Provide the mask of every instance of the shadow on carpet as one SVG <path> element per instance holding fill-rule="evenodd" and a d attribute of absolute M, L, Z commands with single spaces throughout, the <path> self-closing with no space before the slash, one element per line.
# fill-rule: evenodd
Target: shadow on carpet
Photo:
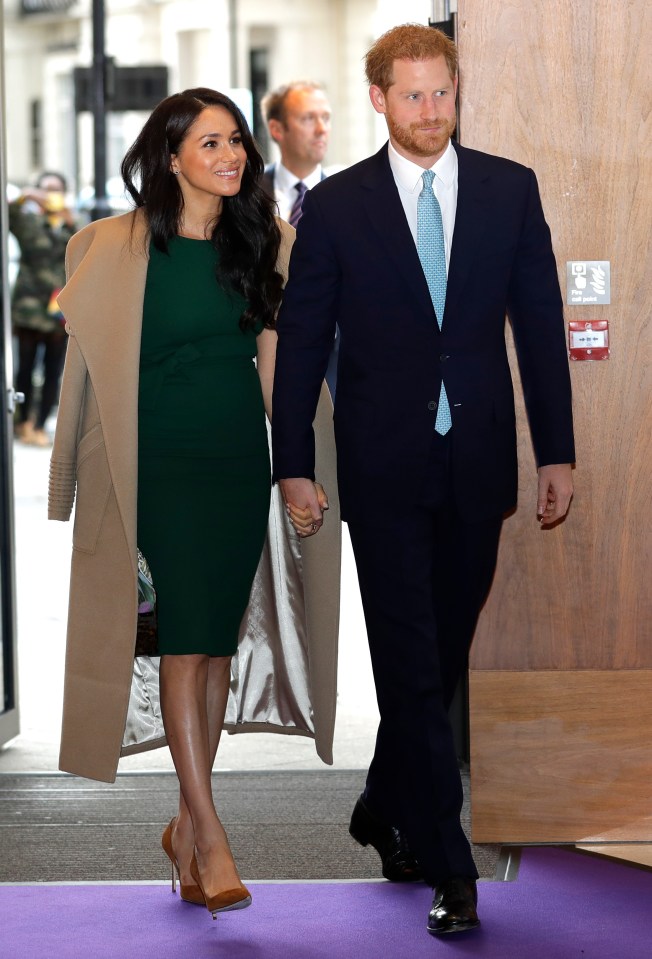
<path fill-rule="evenodd" d="M 262 883 L 253 885 L 254 906 L 243 911 L 221 914 L 214 923 L 205 909 L 183 903 L 162 885 L 49 885 L 0 887 L 3 954 L 8 959 L 40 959 L 45 955 L 58 959 L 142 959 L 144 952 L 163 959 L 187 956 L 197 959 L 379 959 L 424 959 L 439 955 L 479 957 L 483 959 L 615 959 L 650 959 L 652 873 L 569 851 L 547 847 L 524 849 L 517 881 L 480 884 L 481 929 L 435 941 L 424 928 L 432 893 L 422 884 L 404 886 L 387 883 Z"/>

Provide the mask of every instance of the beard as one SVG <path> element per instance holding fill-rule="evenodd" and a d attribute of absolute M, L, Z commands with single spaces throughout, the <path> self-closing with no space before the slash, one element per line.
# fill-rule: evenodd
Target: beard
<path fill-rule="evenodd" d="M 422 128 L 426 125 L 422 123 L 413 123 L 408 126 L 401 126 L 388 111 L 385 115 L 390 136 L 408 153 L 423 158 L 439 156 L 443 153 L 456 127 L 456 117 L 441 119 L 429 125 L 428 133 Z M 433 126 L 437 127 L 434 132 L 430 132 Z"/>

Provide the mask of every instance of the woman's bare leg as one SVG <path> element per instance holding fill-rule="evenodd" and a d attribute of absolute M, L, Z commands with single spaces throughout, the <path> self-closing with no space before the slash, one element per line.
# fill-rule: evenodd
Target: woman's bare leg
<path fill-rule="evenodd" d="M 230 657 L 211 657 L 209 660 L 207 686 L 207 705 L 210 771 L 212 771 L 220 740 L 228 698 L 228 686 L 230 679 Z M 194 882 L 190 876 L 189 865 L 195 843 L 194 831 L 190 813 L 180 788 L 179 795 L 179 810 L 173 833 L 173 842 L 184 884 Z M 227 674 L 226 681 L 226 696 L 224 692 L 224 673 L 225 669 Z"/>
<path fill-rule="evenodd" d="M 194 843 L 203 886 L 208 895 L 238 886 L 239 879 L 226 835 L 215 810 L 211 785 L 211 772 L 218 745 L 228 697 L 230 674 L 230 657 L 211 657 L 200 655 L 162 656 L 160 674 L 162 711 L 167 739 L 180 783 L 180 799 L 179 816 L 173 832 L 173 846 L 179 862 L 182 882 L 194 882 L 188 870 Z"/>

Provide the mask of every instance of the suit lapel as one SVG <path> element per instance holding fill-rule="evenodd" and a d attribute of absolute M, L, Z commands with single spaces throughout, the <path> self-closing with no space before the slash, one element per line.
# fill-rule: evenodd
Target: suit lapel
<path fill-rule="evenodd" d="M 404 280 L 406 290 L 410 293 L 419 311 L 426 322 L 436 324 L 435 314 L 427 284 L 412 235 L 410 230 L 389 163 L 387 144 L 371 160 L 368 171 L 362 183 L 364 191 L 363 202 L 369 219 L 384 246 L 386 254 Z"/>
<path fill-rule="evenodd" d="M 456 303 L 468 282 L 476 251 L 482 242 L 487 242 L 486 234 L 488 227 L 486 212 L 488 207 L 490 178 L 475 159 L 476 153 L 466 150 L 454 142 L 454 146 L 458 157 L 458 193 L 456 213 L 447 284 L 446 313 L 455 308 Z"/>

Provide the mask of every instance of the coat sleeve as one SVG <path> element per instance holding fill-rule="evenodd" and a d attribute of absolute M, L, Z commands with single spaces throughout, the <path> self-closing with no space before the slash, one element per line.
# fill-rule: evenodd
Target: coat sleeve
<path fill-rule="evenodd" d="M 48 500 L 48 519 L 66 521 L 70 519 L 75 497 L 76 477 L 76 456 L 81 416 L 86 388 L 87 374 L 85 363 L 73 334 L 69 339 L 63 376 L 54 443 L 50 466 Z"/>
<path fill-rule="evenodd" d="M 81 418 L 87 382 L 87 371 L 84 359 L 75 339 L 73 330 L 66 324 L 69 337 L 61 388 L 53 450 L 50 465 L 48 500 L 48 519 L 68 521 L 71 515 L 75 497 L 76 484 L 77 450 Z M 70 239 L 66 252 L 66 275 L 69 280 L 92 242 L 94 232 L 88 228 Z"/>

